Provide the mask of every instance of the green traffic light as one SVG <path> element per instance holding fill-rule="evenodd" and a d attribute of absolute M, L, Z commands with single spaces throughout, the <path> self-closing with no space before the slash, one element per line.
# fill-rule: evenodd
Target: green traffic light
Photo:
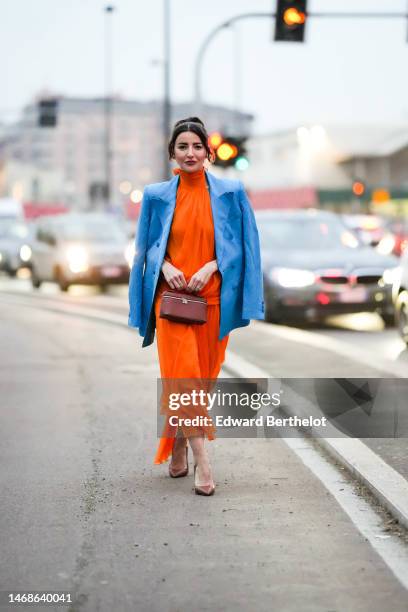
<path fill-rule="evenodd" d="M 243 157 L 238 157 L 235 162 L 235 168 L 240 171 L 242 171 L 246 170 L 249 166 L 249 162 L 247 158 Z"/>

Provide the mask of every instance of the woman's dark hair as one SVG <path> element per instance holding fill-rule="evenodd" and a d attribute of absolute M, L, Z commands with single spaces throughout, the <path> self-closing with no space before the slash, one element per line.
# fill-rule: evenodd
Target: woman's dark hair
<path fill-rule="evenodd" d="M 207 158 L 209 161 L 213 161 L 213 152 L 208 143 L 208 135 L 203 122 L 197 117 L 188 117 L 188 118 L 177 121 L 174 126 L 168 146 L 169 159 L 173 159 L 174 155 L 175 145 L 176 140 L 180 133 L 188 131 L 196 134 L 200 139 L 207 152 Z"/>

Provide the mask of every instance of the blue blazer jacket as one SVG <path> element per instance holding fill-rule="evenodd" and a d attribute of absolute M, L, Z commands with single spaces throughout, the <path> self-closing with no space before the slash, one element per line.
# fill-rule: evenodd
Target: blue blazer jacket
<path fill-rule="evenodd" d="M 241 181 L 218 178 L 206 171 L 206 178 L 209 188 L 214 227 L 216 256 L 219 271 L 222 277 L 220 300 L 220 326 L 219 339 L 225 337 L 231 330 L 248 325 L 251 319 L 264 319 L 263 282 L 258 232 L 253 211 L 250 204 Z M 177 188 L 180 179 L 178 175 L 167 181 L 146 186 L 144 190 L 135 245 L 136 250 L 129 282 L 129 312 L 128 325 L 139 329 L 140 335 L 144 337 L 142 347 L 150 345 L 154 339 L 156 323 L 154 309 L 154 297 L 166 250 L 168 238 L 175 208 Z"/>

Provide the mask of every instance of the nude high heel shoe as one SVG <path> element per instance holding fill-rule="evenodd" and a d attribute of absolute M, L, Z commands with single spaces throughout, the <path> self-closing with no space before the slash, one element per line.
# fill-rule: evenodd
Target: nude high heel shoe
<path fill-rule="evenodd" d="M 196 470 L 197 466 L 198 465 L 194 464 L 194 484 L 195 494 L 199 495 L 210 496 L 214 494 L 215 490 L 215 486 L 209 485 L 211 484 L 205 485 L 198 485 L 196 481 Z"/>
<path fill-rule="evenodd" d="M 189 467 L 188 462 L 188 446 L 186 446 L 186 468 L 184 468 L 180 470 L 174 470 L 170 462 L 169 469 L 169 475 L 173 478 L 177 478 L 187 476 L 188 474 Z"/>

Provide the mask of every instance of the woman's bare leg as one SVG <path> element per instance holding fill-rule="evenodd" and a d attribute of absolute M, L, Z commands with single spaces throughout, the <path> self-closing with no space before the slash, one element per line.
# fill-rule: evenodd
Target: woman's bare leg
<path fill-rule="evenodd" d="M 171 463 L 173 469 L 177 471 L 185 468 L 186 464 L 186 454 L 185 450 L 187 445 L 187 441 L 186 438 L 181 436 L 175 438 L 173 447 Z"/>
<path fill-rule="evenodd" d="M 204 442 L 204 436 L 194 436 L 188 438 L 194 455 L 194 463 L 197 464 L 197 484 L 202 485 L 208 485 L 214 486 L 211 468 L 206 448 Z"/>

